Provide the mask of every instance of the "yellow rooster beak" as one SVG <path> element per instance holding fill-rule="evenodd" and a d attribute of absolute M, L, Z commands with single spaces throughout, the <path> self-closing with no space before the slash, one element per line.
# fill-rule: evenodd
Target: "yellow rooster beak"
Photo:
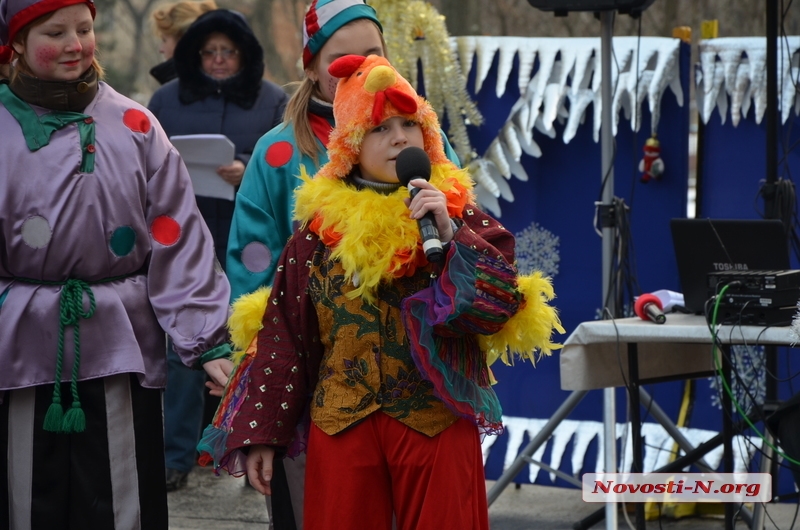
<path fill-rule="evenodd" d="M 393 85 L 396 81 L 396 75 L 394 70 L 387 66 L 380 65 L 372 69 L 368 75 L 364 85 L 365 90 L 370 93 L 377 93 Z"/>

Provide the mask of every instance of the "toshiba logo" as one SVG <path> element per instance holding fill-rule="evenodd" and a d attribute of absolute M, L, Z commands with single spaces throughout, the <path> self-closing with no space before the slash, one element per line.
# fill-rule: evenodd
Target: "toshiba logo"
<path fill-rule="evenodd" d="M 714 270 L 717 271 L 745 270 L 749 270 L 747 264 L 743 263 L 713 263 Z"/>

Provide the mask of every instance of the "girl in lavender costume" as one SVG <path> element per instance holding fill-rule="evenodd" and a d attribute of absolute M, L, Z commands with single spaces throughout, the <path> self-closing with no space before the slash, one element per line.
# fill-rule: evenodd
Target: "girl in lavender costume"
<path fill-rule="evenodd" d="M 231 367 L 225 325 L 230 288 L 214 256 L 213 241 L 197 210 L 185 165 L 150 112 L 102 83 L 102 70 L 95 60 L 94 5 L 90 0 L 0 0 L 0 64 L 10 64 L 10 77 L 0 82 L 0 161 L 0 346 L 0 452 L 6 460 L 0 468 L 0 528 L 168 529 L 164 468 L 161 392 L 166 380 L 165 330 L 185 364 L 206 371 L 217 384 L 224 384 Z"/>

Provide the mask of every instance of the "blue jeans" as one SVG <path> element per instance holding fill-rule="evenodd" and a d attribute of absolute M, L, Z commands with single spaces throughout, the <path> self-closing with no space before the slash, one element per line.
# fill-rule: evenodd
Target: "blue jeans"
<path fill-rule="evenodd" d="M 173 469 L 183 472 L 188 472 L 194 467 L 196 460 L 196 446 L 200 437 L 203 417 L 206 374 L 204 370 L 193 370 L 185 366 L 175 352 L 169 340 L 167 355 L 168 362 L 167 384 L 164 396 L 164 427 L 166 468 Z"/>

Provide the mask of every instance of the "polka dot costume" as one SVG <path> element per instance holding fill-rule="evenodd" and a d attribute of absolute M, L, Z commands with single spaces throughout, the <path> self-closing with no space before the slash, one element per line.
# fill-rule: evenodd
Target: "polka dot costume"
<path fill-rule="evenodd" d="M 163 215 L 156 218 L 151 225 L 151 233 L 154 240 L 164 246 L 171 246 L 178 242 L 181 234 L 181 229 L 178 223 L 172 218 L 166 215 Z"/>
<path fill-rule="evenodd" d="M 292 144 L 286 141 L 280 141 L 271 145 L 267 150 L 265 156 L 266 162 L 272 167 L 279 167 L 283 166 L 289 162 L 294 152 L 294 148 Z"/>

